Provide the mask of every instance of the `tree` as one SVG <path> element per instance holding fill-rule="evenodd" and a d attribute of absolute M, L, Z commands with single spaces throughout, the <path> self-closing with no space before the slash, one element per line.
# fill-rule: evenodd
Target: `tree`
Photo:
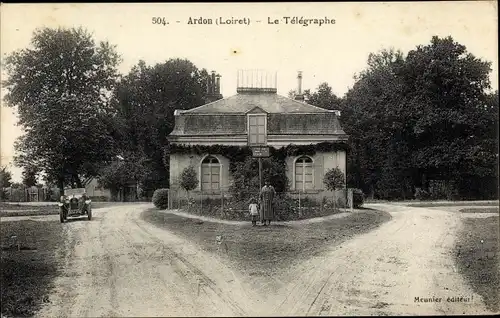
<path fill-rule="evenodd" d="M 112 194 L 116 194 L 125 184 L 126 180 L 128 179 L 127 172 L 124 168 L 124 164 L 120 161 L 116 160 L 101 169 L 100 174 L 98 178 L 98 182 L 100 186 L 110 190 Z"/>
<path fill-rule="evenodd" d="M 341 124 L 350 138 L 350 151 L 347 164 L 349 184 L 383 199 L 395 199 L 412 197 L 415 187 L 429 189 L 429 180 L 440 180 L 446 182 L 446 187 L 451 189 L 453 184 L 457 185 L 462 198 L 494 197 L 496 193 L 498 152 L 497 148 L 498 106 L 498 94 L 487 92 L 490 86 L 489 81 L 490 63 L 479 59 L 467 52 L 466 48 L 449 37 L 445 38 L 433 37 L 428 45 L 418 46 L 405 57 L 401 52 L 392 49 L 369 55 L 367 68 L 355 77 L 356 81 L 341 103 Z"/>
<path fill-rule="evenodd" d="M 324 184 L 327 190 L 332 191 L 333 195 L 333 204 L 335 210 L 336 204 L 336 195 L 335 191 L 341 189 L 345 187 L 345 180 L 344 173 L 337 167 L 327 170 L 327 171 L 324 176 L 323 181 Z"/>
<path fill-rule="evenodd" d="M 113 106 L 117 113 L 116 124 L 120 132 L 119 137 L 119 148 L 134 153 L 142 153 L 149 159 L 148 168 L 151 172 L 147 177 L 144 184 L 147 189 L 154 189 L 168 186 L 169 182 L 168 160 L 164 160 L 164 149 L 167 135 L 174 129 L 174 109 L 189 109 L 205 104 L 208 73 L 205 69 L 200 70 L 190 61 L 183 59 L 171 59 L 167 61 L 148 67 L 145 62 L 141 61 L 123 78 L 114 91 L 113 100 Z"/>
<path fill-rule="evenodd" d="M 0 188 L 7 188 L 11 186 L 12 182 L 12 176 L 10 171 L 8 171 L 6 166 L 5 166 L 0 169 Z"/>
<path fill-rule="evenodd" d="M 148 163 L 149 159 L 143 154 L 129 153 L 120 156 L 121 159 L 115 159 L 109 164 L 103 167 L 99 172 L 98 181 L 100 185 L 108 189 L 115 194 L 122 189 L 132 184 L 138 186 L 142 185 L 151 173 Z"/>
<path fill-rule="evenodd" d="M 305 90 L 304 93 L 308 100 L 308 103 L 313 105 L 327 109 L 335 110 L 339 110 L 341 107 L 341 99 L 334 94 L 332 89 L 327 82 L 320 84 L 315 92 L 311 93 L 310 90 Z"/>
<path fill-rule="evenodd" d="M 180 179 L 180 186 L 186 191 L 188 195 L 188 200 L 190 191 L 195 189 L 197 186 L 199 181 L 198 180 L 196 172 L 193 166 L 191 165 L 187 167 L 181 172 Z"/>
<path fill-rule="evenodd" d="M 408 176 L 411 172 L 411 167 L 407 164 L 409 147 L 407 146 L 403 127 L 404 119 L 400 119 L 401 88 L 402 82 L 398 72 L 404 60 L 403 53 L 390 49 L 381 51 L 376 54 L 370 54 L 367 62 L 368 66 L 366 70 L 355 76 L 356 82 L 346 95 L 341 106 L 342 113 L 341 122 L 345 131 L 350 137 L 350 153 L 347 159 L 348 182 L 351 187 L 361 188 L 365 193 L 387 199 L 386 195 L 401 196 Z M 390 186 L 392 190 L 385 189 L 385 186 Z"/>
<path fill-rule="evenodd" d="M 96 43 L 85 29 L 45 28 L 34 31 L 30 47 L 16 51 L 5 59 L 5 65 L 8 77 L 4 84 L 7 91 L 5 100 L 8 106 L 17 108 L 20 124 L 26 133 L 16 142 L 16 149 L 20 154 L 15 159 L 18 166 L 25 167 L 35 167 L 46 174 L 48 180 L 57 182 L 60 190 L 64 192 L 64 184 L 70 183 L 74 186 L 82 187 L 82 177 L 95 176 L 101 163 L 110 161 L 114 151 L 112 118 L 114 112 L 109 106 L 109 97 L 118 76 L 117 69 L 120 59 L 113 46 L 106 42 Z"/>
<path fill-rule="evenodd" d="M 491 70 L 491 63 L 482 60 L 469 53 L 464 45 L 457 43 L 450 37 L 443 38 L 433 37 L 430 44 L 418 47 L 414 50 L 410 51 L 400 72 L 404 85 L 401 93 L 404 98 L 404 115 L 401 119 L 413 128 L 408 138 L 413 145 L 412 164 L 419 168 L 419 177 L 425 175 L 427 180 L 434 179 L 458 183 L 461 197 L 471 197 L 472 191 L 481 189 L 480 182 L 471 187 L 469 181 L 473 179 L 480 180 L 485 176 L 495 176 L 498 152 L 493 144 L 494 120 L 498 115 L 494 105 L 494 96 L 490 99 L 486 92 L 490 87 L 489 74 Z"/>
<path fill-rule="evenodd" d="M 1 200 L 5 200 L 7 198 L 7 194 L 4 188 L 9 188 L 12 184 L 12 180 L 11 182 L 12 177 L 10 171 L 7 170 L 7 167 L 2 167 L 0 170 L 0 198 Z"/>
<path fill-rule="evenodd" d="M 30 187 L 37 185 L 38 181 L 37 182 L 38 172 L 32 167 L 25 167 L 23 171 L 22 176 L 23 177 L 22 182 L 25 186 Z"/>

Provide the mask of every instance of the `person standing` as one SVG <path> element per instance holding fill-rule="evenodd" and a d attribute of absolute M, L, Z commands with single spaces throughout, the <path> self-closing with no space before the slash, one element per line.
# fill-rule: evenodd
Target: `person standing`
<path fill-rule="evenodd" d="M 262 187 L 259 198 L 260 198 L 260 216 L 261 222 L 265 227 L 266 223 L 270 225 L 271 220 L 274 218 L 273 201 L 276 194 L 274 187 L 270 183 L 269 181 L 266 181 L 264 186 Z"/>
<path fill-rule="evenodd" d="M 251 218 L 252 224 L 252 226 L 256 226 L 256 223 L 259 216 L 258 204 L 256 199 L 253 196 L 250 200 L 249 205 L 249 210 Z"/>

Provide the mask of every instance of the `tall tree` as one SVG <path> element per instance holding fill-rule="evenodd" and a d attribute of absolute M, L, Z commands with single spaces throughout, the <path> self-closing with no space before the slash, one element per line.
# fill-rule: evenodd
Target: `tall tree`
<path fill-rule="evenodd" d="M 110 119 L 113 115 L 113 111 L 109 106 L 109 97 L 118 75 L 117 69 L 120 59 L 113 46 L 106 42 L 96 43 L 89 32 L 83 29 L 43 28 L 34 32 L 30 47 L 14 52 L 6 58 L 5 62 L 8 78 L 4 83 L 8 92 L 5 98 L 7 105 L 18 108 L 19 122 L 26 132 L 15 145 L 20 154 L 16 159 L 16 163 L 23 167 L 36 167 L 45 173 L 48 179 L 57 182 L 62 192 L 67 181 L 74 186 L 82 187 L 82 177 L 96 175 L 99 164 L 110 159 L 114 151 Z"/>
<path fill-rule="evenodd" d="M 315 91 L 311 93 L 310 90 L 304 90 L 304 94 L 307 98 L 309 103 L 313 105 L 327 109 L 339 110 L 341 106 L 341 98 L 337 97 L 333 92 L 332 88 L 329 84 L 325 82 L 326 83 L 321 83 Z"/>
<path fill-rule="evenodd" d="M 1 167 L 0 172 L 0 189 L 7 188 L 11 186 L 12 182 L 12 176 L 10 171 L 4 166 L 5 167 Z"/>
<path fill-rule="evenodd" d="M 12 177 L 10 171 L 7 170 L 7 167 L 1 167 L 0 170 L 0 200 L 5 200 L 9 197 L 8 196 L 7 192 L 3 189 L 12 186 Z"/>
<path fill-rule="evenodd" d="M 33 167 L 25 167 L 22 174 L 22 182 L 25 186 L 30 187 L 37 185 L 38 181 L 37 183 L 38 171 Z"/>
<path fill-rule="evenodd" d="M 117 121 L 120 128 L 120 149 L 132 153 L 141 154 L 149 159 L 147 163 L 149 173 L 143 177 L 145 189 L 153 190 L 157 188 L 168 186 L 169 173 L 163 160 L 164 148 L 167 141 L 166 137 L 174 129 L 174 109 L 190 109 L 204 104 L 207 93 L 207 84 L 208 72 L 204 69 L 200 70 L 190 61 L 183 59 L 171 59 L 165 62 L 151 66 L 147 66 L 144 61 L 140 61 L 120 83 L 114 93 L 113 106 L 118 113 Z"/>
<path fill-rule="evenodd" d="M 400 93 L 402 83 L 397 73 L 405 59 L 400 51 L 389 49 L 368 56 L 368 68 L 356 76 L 356 82 L 346 95 L 341 109 L 343 113 L 341 119 L 346 133 L 350 135 L 351 151 L 348 157 L 348 184 L 361 188 L 371 196 L 375 195 L 386 199 L 398 197 L 403 197 L 412 190 L 409 185 L 412 171 L 407 159 L 409 148 L 404 137 L 405 131 L 404 120 L 400 120 L 401 97 Z"/>
<path fill-rule="evenodd" d="M 499 116 L 493 101 L 495 97 L 489 98 L 486 92 L 490 87 L 489 74 L 491 70 L 491 63 L 480 59 L 468 52 L 465 46 L 456 42 L 450 37 L 443 38 L 433 37 L 430 44 L 418 47 L 409 52 L 401 72 L 401 76 L 404 82 L 402 93 L 404 97 L 404 121 L 413 128 L 412 140 L 413 144 L 413 165 L 420 169 L 420 174 L 426 176 L 425 180 L 438 179 L 456 183 L 463 198 L 472 195 L 471 190 L 479 186 L 470 187 L 469 180 L 495 175 L 497 152 L 492 145 L 493 122 L 489 118 Z"/>
<path fill-rule="evenodd" d="M 355 85 L 346 95 L 341 109 L 343 113 L 342 122 L 345 130 L 351 137 L 352 150 L 348 160 L 348 171 L 357 186 L 382 198 L 404 198 L 412 194 L 414 187 L 429 188 L 429 180 L 443 180 L 450 189 L 456 184 L 462 198 L 496 196 L 496 191 L 487 187 L 497 185 L 497 160 L 498 93 L 488 94 L 490 63 L 479 59 L 467 52 L 466 48 L 449 37 L 445 38 L 433 37 L 429 45 L 419 46 L 404 57 L 401 52 L 386 50 L 369 56 L 367 69 L 357 76 Z"/>

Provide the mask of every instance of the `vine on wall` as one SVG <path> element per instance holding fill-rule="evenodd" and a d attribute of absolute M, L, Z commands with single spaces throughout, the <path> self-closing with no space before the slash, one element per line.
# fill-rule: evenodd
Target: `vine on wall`
<path fill-rule="evenodd" d="M 230 171 L 234 173 L 235 163 L 244 161 L 247 157 L 252 156 L 251 148 L 247 146 L 230 146 L 217 144 L 213 145 L 189 145 L 169 144 L 165 149 L 165 162 L 168 162 L 168 156 L 171 154 L 194 154 L 198 155 L 213 154 L 217 154 L 222 155 L 230 160 Z M 292 144 L 279 148 L 270 147 L 270 153 L 271 157 L 284 162 L 286 158 L 290 156 L 307 155 L 312 156 L 319 152 L 328 152 L 341 150 L 348 151 L 349 147 L 347 143 L 343 142 L 322 142 L 322 143 L 306 145 L 296 145 Z"/>

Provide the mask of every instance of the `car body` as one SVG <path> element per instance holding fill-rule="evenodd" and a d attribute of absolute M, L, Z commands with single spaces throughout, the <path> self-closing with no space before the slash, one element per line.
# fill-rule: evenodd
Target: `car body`
<path fill-rule="evenodd" d="M 60 202 L 58 203 L 59 209 L 60 218 L 60 222 L 63 223 L 70 217 L 74 217 L 87 216 L 88 220 L 91 220 L 92 218 L 91 200 L 86 194 L 85 188 L 78 188 L 74 189 L 69 189 L 65 190 L 65 194 L 60 198 Z"/>

